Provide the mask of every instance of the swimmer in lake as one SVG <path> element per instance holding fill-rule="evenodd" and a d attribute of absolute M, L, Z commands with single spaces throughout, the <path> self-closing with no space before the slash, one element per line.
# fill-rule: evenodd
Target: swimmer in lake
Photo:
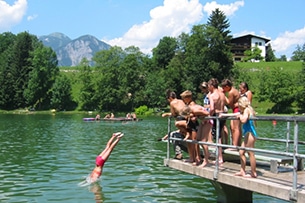
<path fill-rule="evenodd" d="M 123 136 L 124 134 L 120 132 L 116 132 L 118 133 L 113 133 L 111 137 L 107 143 L 106 147 L 96 158 L 96 165 L 95 167 L 88 178 L 87 177 L 87 182 L 89 183 L 93 183 L 97 181 L 102 174 L 103 167 L 105 163 L 109 157 L 114 148 Z"/>

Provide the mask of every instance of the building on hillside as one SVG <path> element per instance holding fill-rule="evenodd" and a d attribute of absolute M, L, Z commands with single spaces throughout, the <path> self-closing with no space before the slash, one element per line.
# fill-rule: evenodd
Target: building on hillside
<path fill-rule="evenodd" d="M 271 40 L 269 39 L 258 36 L 252 35 L 253 34 L 248 34 L 246 35 L 241 36 L 233 38 L 232 37 L 231 44 L 232 46 L 231 51 L 233 55 L 233 60 L 236 61 L 242 61 L 245 56 L 244 53 L 247 50 L 249 50 L 256 46 L 262 51 L 261 54 L 261 56 L 265 58 L 266 56 L 267 48 L 266 44 Z"/>

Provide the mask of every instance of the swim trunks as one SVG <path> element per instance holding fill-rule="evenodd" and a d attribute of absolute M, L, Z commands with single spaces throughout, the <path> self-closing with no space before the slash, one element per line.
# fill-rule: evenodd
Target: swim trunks
<path fill-rule="evenodd" d="M 216 139 L 216 130 L 217 120 L 215 119 L 213 119 L 213 124 L 211 133 L 214 139 Z M 221 134 L 222 130 L 224 127 L 226 120 L 219 120 L 219 138 L 221 138 Z M 217 113 L 212 116 L 219 116 L 220 113 Z"/>
<path fill-rule="evenodd" d="M 195 121 L 191 121 L 191 119 L 187 124 L 187 129 L 193 131 L 193 132 L 197 132 L 198 131 L 199 123 L 197 119 Z"/>
<path fill-rule="evenodd" d="M 101 156 L 97 156 L 96 159 L 96 165 L 102 167 L 104 166 L 105 161 Z"/>
<path fill-rule="evenodd" d="M 180 116 L 180 115 L 176 117 L 176 121 L 186 120 L 186 118 L 182 116 Z"/>
<path fill-rule="evenodd" d="M 238 107 L 236 107 L 233 109 L 233 113 L 237 113 L 240 112 Z"/>

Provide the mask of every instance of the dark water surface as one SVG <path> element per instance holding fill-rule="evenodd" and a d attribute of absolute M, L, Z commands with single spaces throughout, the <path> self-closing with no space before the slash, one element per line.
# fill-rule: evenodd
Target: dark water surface
<path fill-rule="evenodd" d="M 155 141 L 167 132 L 167 119 L 156 117 L 145 118 L 139 122 L 85 122 L 81 119 L 89 115 L 66 115 L 61 114 L 51 115 L 14 115 L 0 114 L 0 141 L 1 145 L 0 162 L 0 202 L 74 202 L 158 202 L 204 202 L 209 203 L 216 202 L 216 194 L 210 182 L 204 179 L 174 170 L 163 166 L 163 160 L 166 155 L 166 144 Z M 94 167 L 96 155 L 101 152 L 112 133 L 119 131 L 124 132 L 124 136 L 111 155 L 104 167 L 102 178 L 97 184 L 85 187 L 79 187 L 78 183 L 82 181 L 84 176 L 88 175 Z M 285 138 L 286 134 L 286 123 L 278 124 L 275 129 L 270 123 L 258 126 L 258 132 L 267 134 L 272 137 Z M 277 202 L 285 202 L 270 197 L 254 194 L 254 202 L 262 202 L 266 203 Z M 283 145 L 274 148 L 281 148 Z"/>

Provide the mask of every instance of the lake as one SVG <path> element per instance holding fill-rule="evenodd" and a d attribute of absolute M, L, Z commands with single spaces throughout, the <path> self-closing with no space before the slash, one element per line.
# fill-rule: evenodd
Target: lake
<path fill-rule="evenodd" d="M 211 183 L 207 180 L 165 167 L 162 160 L 166 157 L 166 144 L 156 141 L 167 133 L 167 119 L 159 117 L 148 117 L 139 122 L 84 122 L 82 118 L 91 116 L 84 114 L 58 114 L 54 115 L 28 114 L 0 114 L 0 136 L 1 150 L 0 161 L 1 165 L 0 170 L 0 202 L 40 202 L 79 202 L 83 203 L 98 202 L 204 202 L 209 203 L 216 202 L 216 194 Z M 124 136 L 114 150 L 104 167 L 101 180 L 94 185 L 83 187 L 77 186 L 91 171 L 95 164 L 95 158 L 104 148 L 112 133 L 122 131 Z M 266 137 L 286 138 L 286 123 L 278 123 L 275 128 L 270 122 L 259 123 L 257 130 Z M 254 202 L 266 203 L 285 202 L 277 199 L 257 194 L 253 195 Z M 275 144 L 274 147 L 278 149 L 284 148 L 284 144 Z M 300 125 L 300 130 L 304 131 L 304 127 Z"/>

